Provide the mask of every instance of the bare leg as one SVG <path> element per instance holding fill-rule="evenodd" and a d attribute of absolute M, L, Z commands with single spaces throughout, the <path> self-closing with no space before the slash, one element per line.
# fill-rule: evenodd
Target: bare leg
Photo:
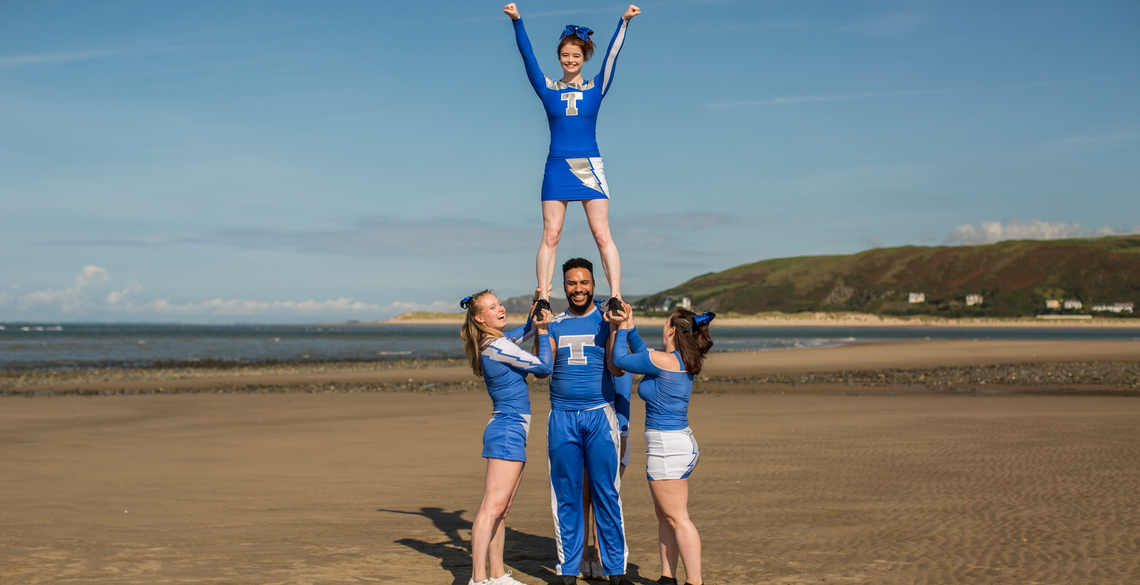
<path fill-rule="evenodd" d="M 672 577 L 676 575 L 679 553 L 675 535 L 665 516 L 663 511 L 658 503 L 652 486 L 653 482 L 649 481 L 651 494 L 658 523 L 659 554 L 661 562 L 661 576 L 666 577 Z"/>
<path fill-rule="evenodd" d="M 610 296 L 621 298 L 621 266 L 619 252 L 613 240 L 609 225 L 609 199 L 604 199 L 583 200 L 583 205 L 590 228 L 598 248 L 610 289 Z"/>
<path fill-rule="evenodd" d="M 506 573 L 506 568 L 503 560 L 505 541 L 505 519 L 509 512 L 521 481 L 522 473 L 520 472 L 517 478 L 505 511 L 500 519 L 496 522 L 492 539 L 488 554 L 489 574 L 492 578 L 496 578 L 500 577 Z"/>
<path fill-rule="evenodd" d="M 687 512 L 688 490 L 688 479 L 678 479 L 674 480 L 661 480 L 648 482 L 654 498 L 655 506 L 659 511 L 659 536 L 661 531 L 661 518 L 671 532 L 675 541 L 677 550 L 684 565 L 686 574 L 686 582 L 696 585 L 702 585 L 701 568 L 701 546 L 699 533 L 691 521 Z M 667 545 L 662 542 L 663 553 Z M 674 571 L 676 561 L 673 559 Z"/>
<path fill-rule="evenodd" d="M 628 441 L 628 436 L 622 436 L 620 439 L 621 453 L 624 455 L 626 452 Z M 627 466 L 619 461 L 619 477 L 624 479 L 624 475 Z"/>
<path fill-rule="evenodd" d="M 582 497 L 585 526 L 584 544 L 581 567 L 585 568 L 585 563 L 591 560 L 591 555 L 594 559 L 598 559 L 598 552 L 594 527 L 592 499 L 590 491 L 589 480 L 589 475 L 584 473 L 583 478 L 583 492 Z"/>
<path fill-rule="evenodd" d="M 568 202 L 562 201 L 542 201 L 543 231 L 536 258 L 536 266 L 537 290 L 540 297 L 548 299 L 550 295 L 555 267 L 557 249 L 563 227 Z"/>
<path fill-rule="evenodd" d="M 484 494 L 472 528 L 472 547 L 473 579 L 477 582 L 488 579 L 488 560 L 492 550 L 492 543 L 508 512 L 524 468 L 524 462 L 488 458 Z M 491 559 L 491 564 L 503 571 L 501 534 L 496 557 Z"/>

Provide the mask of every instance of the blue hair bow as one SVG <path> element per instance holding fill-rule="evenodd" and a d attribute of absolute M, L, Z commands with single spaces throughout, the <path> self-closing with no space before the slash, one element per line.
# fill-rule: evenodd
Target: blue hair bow
<path fill-rule="evenodd" d="M 472 299 L 472 295 L 469 295 L 465 297 L 460 301 L 459 306 L 463 309 L 467 309 Z"/>
<path fill-rule="evenodd" d="M 706 312 L 694 316 L 693 319 L 694 325 L 696 329 L 707 326 L 715 317 L 717 315 L 713 312 Z"/>
<path fill-rule="evenodd" d="M 587 42 L 591 41 L 589 37 L 594 31 L 584 26 L 570 25 L 566 25 L 560 39 L 572 35 L 576 36 L 582 40 Z"/>

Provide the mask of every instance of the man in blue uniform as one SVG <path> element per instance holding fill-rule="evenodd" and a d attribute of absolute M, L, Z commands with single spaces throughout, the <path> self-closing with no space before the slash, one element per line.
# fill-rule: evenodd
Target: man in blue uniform
<path fill-rule="evenodd" d="M 584 473 L 588 476 L 596 520 L 597 535 L 603 569 L 613 585 L 630 583 L 625 577 L 628 549 L 626 545 L 622 507 L 619 494 L 621 479 L 619 472 L 621 425 L 613 406 L 603 391 L 603 380 L 607 367 L 607 344 L 610 340 L 610 328 L 601 310 L 593 301 L 594 282 L 591 262 L 576 257 L 563 264 L 565 294 L 570 308 L 555 317 L 548 329 L 555 358 L 550 385 L 551 410 L 548 425 L 548 452 L 558 563 L 555 570 L 566 583 L 574 583 L 580 567 L 584 543 L 585 529 L 582 498 Z"/>

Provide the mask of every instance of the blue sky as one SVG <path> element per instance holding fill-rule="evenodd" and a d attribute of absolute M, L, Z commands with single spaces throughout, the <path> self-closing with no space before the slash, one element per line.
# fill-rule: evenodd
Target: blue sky
<path fill-rule="evenodd" d="M 524 76 L 502 2 L 57 2 L 0 2 L 0 320 L 71 321 L 295 322 L 384 318 L 411 309 L 449 310 L 462 295 L 487 286 L 507 297 L 532 290 L 534 253 L 540 232 L 538 193 L 548 140 L 545 117 Z M 655 292 L 699 274 L 770 257 L 854 252 L 874 246 L 968 244 L 1010 239 L 1140 232 L 1140 5 L 1135 2 L 796 2 L 675 0 L 641 2 L 600 117 L 598 137 L 612 194 L 612 229 L 622 253 L 627 294 Z M 606 43 L 626 3 L 589 1 L 518 3 L 545 72 L 558 75 L 553 46 L 565 23 L 586 24 Z M 571 207 L 558 257 L 598 257 L 580 207 Z"/>

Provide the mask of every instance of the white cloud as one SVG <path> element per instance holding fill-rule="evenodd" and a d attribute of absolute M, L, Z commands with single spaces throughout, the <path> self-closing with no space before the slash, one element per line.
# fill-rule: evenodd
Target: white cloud
<path fill-rule="evenodd" d="M 291 300 L 264 301 L 241 299 L 228 299 L 216 298 L 198 302 L 178 303 L 163 299 L 159 299 L 141 303 L 127 302 L 121 308 L 127 312 L 150 312 L 164 314 L 202 316 L 253 317 L 279 313 L 289 313 L 307 315 L 350 312 L 365 312 L 376 313 L 383 310 L 382 306 L 342 297 L 324 300 L 311 299 L 297 301 Z"/>
<path fill-rule="evenodd" d="M 86 265 L 75 278 L 78 287 L 81 288 L 89 285 L 95 283 L 107 282 L 110 278 L 109 272 L 105 269 L 101 267 L 93 265 Z"/>
<path fill-rule="evenodd" d="M 1039 221 L 1014 219 L 1006 222 L 996 221 L 985 221 L 976 225 L 968 224 L 958 226 L 946 238 L 947 243 L 976 244 L 994 243 L 999 241 L 1024 239 L 1033 240 L 1043 240 L 1108 236 L 1140 233 L 1140 225 L 1129 229 L 1104 226 L 1097 228 L 1086 228 L 1077 223 Z"/>
<path fill-rule="evenodd" d="M 37 305 L 62 304 L 72 302 L 76 295 L 76 289 L 66 289 L 64 290 L 51 290 L 35 291 L 22 295 L 19 299 L 26 305 Z"/>
<path fill-rule="evenodd" d="M 0 307 L 18 318 L 33 316 L 49 318 L 88 318 L 95 316 L 122 318 L 176 318 L 196 321 L 220 318 L 256 318 L 288 320 L 292 318 L 318 316 L 336 319 L 359 318 L 376 319 L 409 310 L 443 310 L 451 305 L 440 300 L 425 306 L 412 303 L 396 303 L 386 306 L 341 296 L 329 299 L 271 300 L 214 298 L 201 301 L 178 302 L 163 298 L 152 299 L 138 298 L 143 286 L 134 280 L 125 286 L 105 291 L 114 282 L 111 274 L 104 268 L 94 265 L 86 265 L 74 276 L 75 286 L 69 288 L 37 290 L 25 293 L 7 292 L 0 293 Z"/>
<path fill-rule="evenodd" d="M 126 300 L 128 296 L 142 290 L 142 285 L 136 282 L 131 282 L 126 288 L 109 292 L 106 297 L 106 302 L 111 305 L 117 304 Z"/>
<path fill-rule="evenodd" d="M 448 312 L 453 310 L 458 311 L 458 299 L 455 301 L 447 301 L 437 300 L 430 303 L 420 303 L 404 301 L 397 301 L 393 302 L 387 307 L 390 312 L 402 313 L 407 312 Z"/>

